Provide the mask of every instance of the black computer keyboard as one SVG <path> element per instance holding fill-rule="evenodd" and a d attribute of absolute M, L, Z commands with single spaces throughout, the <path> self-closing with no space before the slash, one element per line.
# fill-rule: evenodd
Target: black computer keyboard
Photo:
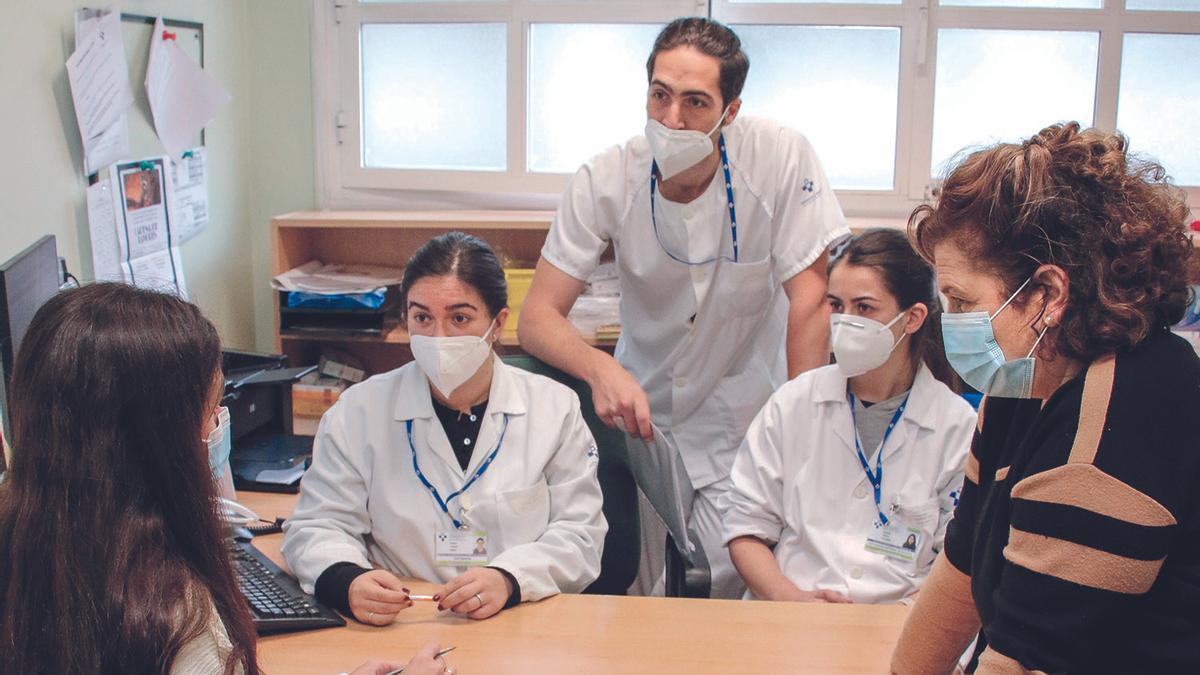
<path fill-rule="evenodd" d="M 340 626 L 344 626 L 345 622 L 335 611 L 301 590 L 298 583 L 248 542 L 231 542 L 231 552 L 239 589 L 250 605 L 258 635 Z"/>

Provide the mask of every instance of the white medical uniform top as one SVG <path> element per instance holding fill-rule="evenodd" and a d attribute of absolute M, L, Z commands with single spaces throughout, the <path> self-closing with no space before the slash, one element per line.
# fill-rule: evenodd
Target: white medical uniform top
<path fill-rule="evenodd" d="M 788 301 L 780 285 L 812 264 L 834 240 L 850 233 L 815 152 L 803 135 L 769 120 L 739 117 L 723 130 L 730 166 L 737 224 L 739 263 L 721 261 L 691 266 L 669 258 L 663 247 L 686 261 L 702 261 L 718 256 L 733 257 L 724 175 L 719 169 L 705 193 L 688 204 L 671 203 L 659 194 L 654 198 L 661 246 L 651 222 L 650 177 L 652 157 L 644 137 L 638 136 L 595 157 L 578 170 L 563 197 L 541 253 L 545 260 L 576 279 L 587 280 L 610 243 L 614 246 L 619 277 L 621 333 L 615 356 L 647 392 L 654 424 L 675 437 L 693 486 L 699 488 L 725 478 L 747 425 L 774 388 L 786 380 L 785 337 Z"/>
<path fill-rule="evenodd" d="M 914 380 L 905 412 L 881 448 L 883 473 L 881 505 L 886 515 L 894 513 L 922 532 L 913 562 L 904 562 L 865 550 L 867 535 L 878 518 L 871 485 L 857 457 L 845 376 L 835 364 L 802 374 L 776 391 L 750 426 L 733 467 L 730 490 L 721 498 L 725 521 L 724 542 L 749 534 L 774 544 L 774 554 L 784 575 L 802 590 L 835 590 L 857 603 L 894 603 L 918 590 L 941 546 L 960 488 L 976 420 L 974 409 L 921 366 Z"/>
<path fill-rule="evenodd" d="M 449 511 L 469 528 L 486 530 L 492 558 L 487 565 L 504 569 L 518 581 L 523 601 L 537 600 L 561 592 L 580 592 L 598 576 L 607 523 L 602 513 L 602 497 L 596 474 L 596 445 L 580 413 L 578 397 L 563 384 L 507 365 L 496 356 L 487 410 L 467 470 L 462 471 L 433 407 L 427 379 L 414 361 L 349 388 L 321 420 L 315 440 L 313 464 L 304 477 L 294 515 L 286 521 L 282 554 L 308 593 L 318 577 L 329 566 L 342 561 L 390 570 L 398 575 L 445 583 L 466 569 L 435 565 L 434 537 L 437 531 L 453 529 L 453 524 L 415 474 L 405 421 L 413 420 L 413 438 L 421 471 L 445 499 L 458 490 L 497 444 L 506 414 L 510 418 L 498 454 L 488 470 L 460 497 L 449 502 Z"/>

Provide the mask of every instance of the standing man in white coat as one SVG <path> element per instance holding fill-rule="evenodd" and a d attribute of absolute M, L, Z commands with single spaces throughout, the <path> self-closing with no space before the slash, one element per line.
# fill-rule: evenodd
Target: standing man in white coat
<path fill-rule="evenodd" d="M 590 383 L 598 415 L 607 423 L 650 440 L 652 423 L 674 439 L 695 490 L 691 527 L 699 534 L 710 561 L 713 597 L 739 597 L 743 587 L 722 545 L 717 497 L 726 489 L 732 460 L 748 424 L 773 390 L 789 376 L 828 362 L 828 325 L 822 308 L 826 281 L 825 247 L 849 232 L 825 174 L 806 138 L 769 120 L 739 118 L 741 90 L 750 64 L 736 35 L 720 23 L 702 18 L 683 18 L 670 23 L 657 38 L 647 64 L 649 82 L 646 133 L 591 159 L 572 178 L 549 232 L 520 321 L 519 337 L 524 350 Z M 565 318 L 610 243 L 615 249 L 621 293 L 621 337 L 614 357 L 588 345 Z M 645 544 L 661 555 L 663 539 Z"/>

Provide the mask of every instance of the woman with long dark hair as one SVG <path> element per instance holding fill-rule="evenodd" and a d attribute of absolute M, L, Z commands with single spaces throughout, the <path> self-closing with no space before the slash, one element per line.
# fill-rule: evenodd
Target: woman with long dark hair
<path fill-rule="evenodd" d="M 174 297 L 117 284 L 98 284 L 55 295 L 37 312 L 20 346 L 10 387 L 12 459 L 0 495 L 0 673 L 258 673 L 254 630 L 246 603 L 238 591 L 217 513 L 217 491 L 205 441 L 217 428 L 217 408 L 223 385 L 218 334 L 195 306 Z"/>
<path fill-rule="evenodd" d="M 774 393 L 749 428 L 734 464 L 731 489 L 725 496 L 725 536 L 733 561 L 754 598 L 777 600 L 882 603 L 900 601 L 917 591 L 937 554 L 959 490 L 976 414 L 938 375 L 956 384 L 941 348 L 937 325 L 941 310 L 932 271 L 898 230 L 871 230 L 854 237 L 831 263 L 828 290 L 832 347 L 838 363 L 801 374 Z"/>

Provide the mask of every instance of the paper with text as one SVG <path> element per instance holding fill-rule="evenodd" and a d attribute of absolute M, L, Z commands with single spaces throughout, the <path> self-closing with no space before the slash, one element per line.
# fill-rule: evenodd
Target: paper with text
<path fill-rule="evenodd" d="M 184 158 L 170 161 L 172 181 L 168 192 L 168 205 L 171 227 L 171 244 L 177 246 L 193 238 L 207 225 L 209 218 L 206 153 L 202 146 L 184 153 Z"/>
<path fill-rule="evenodd" d="M 111 11 L 98 17 L 79 21 L 80 31 L 77 35 L 77 47 L 66 63 L 77 123 L 81 134 L 85 156 L 85 169 L 90 173 L 128 152 L 128 128 L 124 114 L 133 101 L 122 38 L 119 12 Z"/>
<path fill-rule="evenodd" d="M 123 277 L 121 268 L 120 247 L 117 236 L 116 218 L 110 182 L 99 182 L 88 187 L 86 192 L 93 267 L 93 278 L 98 281 L 122 281 Z"/>
<path fill-rule="evenodd" d="M 115 201 L 116 233 L 123 280 L 139 287 L 173 291 L 186 298 L 186 292 L 178 247 L 173 244 L 171 211 L 168 207 L 170 189 L 166 181 L 170 179 L 168 171 L 170 160 L 163 156 L 115 164 L 109 171 L 110 193 Z"/>

